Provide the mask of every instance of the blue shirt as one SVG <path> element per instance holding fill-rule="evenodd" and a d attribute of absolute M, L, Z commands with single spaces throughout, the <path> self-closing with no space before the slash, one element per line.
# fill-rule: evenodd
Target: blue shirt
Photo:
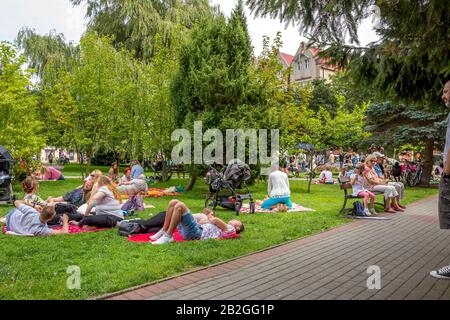
<path fill-rule="evenodd" d="M 136 164 L 132 167 L 131 172 L 131 178 L 133 179 L 137 179 L 139 175 L 144 174 L 144 170 L 141 165 L 137 164 Z"/>
<path fill-rule="evenodd" d="M 33 208 L 27 205 L 21 204 L 18 209 L 14 209 L 6 216 L 6 224 L 7 230 L 23 235 L 47 236 L 52 234 L 52 230 L 44 223 L 40 222 L 40 213 Z"/>
<path fill-rule="evenodd" d="M 384 174 L 383 173 L 379 165 L 377 163 L 374 167 L 374 169 L 376 172 L 378 176 L 379 177 L 380 177 Z"/>

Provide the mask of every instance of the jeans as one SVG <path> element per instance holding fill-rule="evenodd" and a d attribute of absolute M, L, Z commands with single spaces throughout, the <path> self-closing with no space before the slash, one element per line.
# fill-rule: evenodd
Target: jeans
<path fill-rule="evenodd" d="M 269 210 L 273 209 L 271 207 L 276 205 L 279 203 L 286 204 L 290 210 L 291 208 L 292 210 L 292 204 L 290 198 L 291 197 L 282 197 L 278 198 L 270 198 L 264 201 L 261 206 L 263 209 L 267 209 Z"/>
<path fill-rule="evenodd" d="M 181 236 L 186 240 L 198 240 L 200 239 L 202 234 L 202 230 L 200 226 L 195 220 L 191 212 L 188 211 L 182 215 L 181 220 L 177 227 Z"/>

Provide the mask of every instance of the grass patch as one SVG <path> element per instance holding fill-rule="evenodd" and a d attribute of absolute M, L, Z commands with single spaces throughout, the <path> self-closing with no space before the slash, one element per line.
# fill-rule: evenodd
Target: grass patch
<path fill-rule="evenodd" d="M 241 215 L 240 219 L 245 223 L 245 231 L 240 239 L 223 241 L 212 240 L 172 244 L 158 247 L 147 244 L 129 243 L 125 238 L 118 235 L 116 229 L 95 233 L 35 238 L 6 236 L 1 234 L 2 253 L 0 257 L 0 299 L 85 299 L 135 286 L 187 271 L 200 266 L 205 266 L 249 253 L 294 239 L 313 234 L 347 223 L 349 221 L 337 215 L 343 201 L 343 193 L 337 185 L 313 185 L 311 194 L 306 194 L 307 186 L 306 181 L 291 181 L 292 201 L 314 209 L 316 212 Z M 43 198 L 61 195 L 81 184 L 81 180 L 72 179 L 63 181 L 41 182 L 40 194 Z M 183 194 L 177 198 L 187 203 L 193 212 L 200 212 L 203 207 L 207 186 L 199 180 L 194 190 Z M 69 290 L 66 286 L 68 275 L 66 271 L 71 264 L 81 267 L 81 290 Z M 437 193 L 434 189 L 409 188 L 406 192 L 406 204 Z M 164 210 L 171 198 L 145 199 L 146 203 L 154 205 L 157 209 L 148 209 L 139 215 L 144 218 Z M 266 192 L 266 183 L 260 182 L 251 187 L 255 199 L 262 199 Z M 218 216 L 226 220 L 236 217 L 232 211 L 217 209 Z M 166 187 L 172 185 L 185 185 L 186 181 L 173 179 L 168 183 L 153 185 L 157 187 Z M 12 207 L 0 206 L 0 216 L 6 214 Z"/>

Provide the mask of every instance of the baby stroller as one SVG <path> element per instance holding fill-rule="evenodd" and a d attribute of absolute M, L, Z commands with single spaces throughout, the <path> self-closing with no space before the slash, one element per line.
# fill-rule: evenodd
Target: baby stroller
<path fill-rule="evenodd" d="M 17 198 L 13 194 L 12 182 L 13 178 L 12 173 L 12 166 L 14 162 L 13 158 L 9 153 L 4 147 L 0 145 L 0 204 L 10 204 L 14 202 Z"/>
<path fill-rule="evenodd" d="M 238 216 L 244 200 L 249 199 L 250 203 L 250 213 L 255 213 L 255 203 L 246 182 L 251 176 L 249 166 L 240 160 L 232 160 L 226 167 L 222 165 L 220 170 L 216 169 L 217 164 L 213 163 L 208 164 L 209 168 L 205 181 L 209 186 L 209 194 L 206 199 L 205 204 L 205 208 L 215 209 L 217 205 L 230 210 L 234 210 Z M 238 193 L 236 189 L 245 189 L 246 193 L 242 194 Z"/>

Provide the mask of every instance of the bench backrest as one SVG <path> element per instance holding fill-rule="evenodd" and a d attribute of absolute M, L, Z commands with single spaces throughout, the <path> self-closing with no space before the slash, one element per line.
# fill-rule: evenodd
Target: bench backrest
<path fill-rule="evenodd" d="M 353 188 L 352 187 L 350 183 L 350 179 L 347 177 L 339 177 L 338 180 L 340 187 L 341 190 L 345 190 Z"/>

